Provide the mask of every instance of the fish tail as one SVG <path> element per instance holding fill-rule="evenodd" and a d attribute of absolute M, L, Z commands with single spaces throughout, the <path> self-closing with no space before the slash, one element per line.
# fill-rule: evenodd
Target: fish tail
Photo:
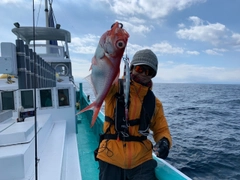
<path fill-rule="evenodd" d="M 94 110 L 93 116 L 92 117 L 91 126 L 92 128 L 95 123 L 99 112 L 100 111 L 100 107 L 95 107 Z"/>
<path fill-rule="evenodd" d="M 91 123 L 91 127 L 93 127 L 94 123 L 95 124 L 98 114 L 100 110 L 100 107 L 96 106 L 96 104 L 94 101 L 93 103 L 86 107 L 76 114 L 77 115 L 89 110 L 94 109 L 94 110 Z"/>
<path fill-rule="evenodd" d="M 82 113 L 88 110 L 94 109 L 92 108 L 95 106 L 95 102 L 93 102 L 93 103 L 83 109 L 76 114 L 77 115 Z"/>

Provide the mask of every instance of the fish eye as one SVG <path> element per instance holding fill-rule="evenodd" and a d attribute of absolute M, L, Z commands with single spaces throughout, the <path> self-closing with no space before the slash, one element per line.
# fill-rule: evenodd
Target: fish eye
<path fill-rule="evenodd" d="M 118 48 L 124 48 L 125 47 L 125 43 L 122 41 L 118 41 L 116 44 Z"/>

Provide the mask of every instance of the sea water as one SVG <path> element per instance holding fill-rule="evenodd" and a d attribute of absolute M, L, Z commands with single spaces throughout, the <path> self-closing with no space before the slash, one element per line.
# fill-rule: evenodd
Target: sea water
<path fill-rule="evenodd" d="M 194 180 L 240 180 L 240 96 L 240 85 L 206 84 L 169 84 L 155 83 L 153 86 L 153 92 L 161 101 L 163 105 L 166 118 L 168 122 L 172 137 L 173 145 L 166 161 Z M 91 100 L 94 100 L 93 92 L 88 84 L 89 83 L 83 83 L 84 92 L 89 95 Z"/>

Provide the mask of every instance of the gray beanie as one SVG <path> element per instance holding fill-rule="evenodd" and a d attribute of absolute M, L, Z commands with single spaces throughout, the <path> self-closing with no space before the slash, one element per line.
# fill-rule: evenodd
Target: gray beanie
<path fill-rule="evenodd" d="M 154 73 L 153 77 L 157 74 L 158 64 L 158 60 L 156 55 L 149 49 L 142 49 L 144 50 L 140 50 L 135 53 L 131 62 L 131 68 L 132 70 L 133 66 L 138 65 L 146 65 L 152 68 L 155 72 L 155 75 Z"/>

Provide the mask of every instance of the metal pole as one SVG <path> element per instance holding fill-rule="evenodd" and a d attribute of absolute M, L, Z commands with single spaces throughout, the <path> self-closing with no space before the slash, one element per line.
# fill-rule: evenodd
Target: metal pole
<path fill-rule="evenodd" d="M 35 114 L 34 123 L 35 142 L 35 180 L 38 180 L 38 148 L 37 143 L 38 145 L 37 139 L 38 141 L 37 136 L 37 115 L 36 108 L 37 110 L 36 105 L 36 56 L 32 56 L 34 57 L 34 79 L 33 83 L 34 82 L 33 86 L 34 90 L 34 110 Z M 34 0 L 33 1 L 33 47 L 35 53 L 35 9 Z"/>
<path fill-rule="evenodd" d="M 48 16 L 48 4 L 47 0 L 45 0 L 45 15 L 46 23 L 46 27 L 49 27 Z"/>

